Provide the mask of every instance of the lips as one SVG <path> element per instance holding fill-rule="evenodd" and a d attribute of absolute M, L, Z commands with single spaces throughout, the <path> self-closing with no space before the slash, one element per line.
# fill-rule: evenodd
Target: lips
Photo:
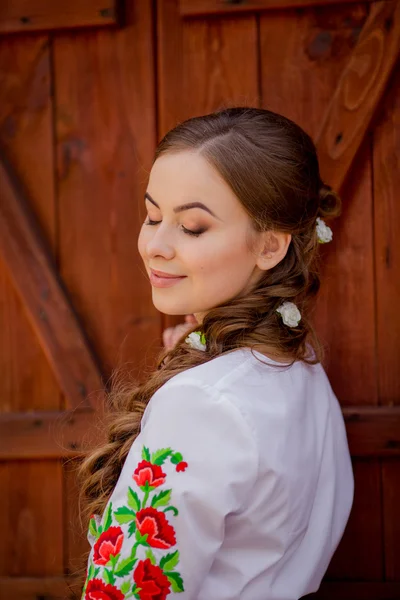
<path fill-rule="evenodd" d="M 170 278 L 172 279 L 184 277 L 185 276 L 181 276 L 167 273 L 161 271 L 153 270 L 155 269 L 150 269 L 151 273 L 154 274 L 159 277 L 164 278 Z"/>
<path fill-rule="evenodd" d="M 150 271 L 150 275 L 149 279 L 152 286 L 158 288 L 168 288 L 177 284 L 182 281 L 187 277 L 185 276 L 176 276 L 169 274 L 164 275 L 166 276 L 161 276 L 156 273 L 163 273 L 159 271 L 155 271 L 151 269 Z"/>

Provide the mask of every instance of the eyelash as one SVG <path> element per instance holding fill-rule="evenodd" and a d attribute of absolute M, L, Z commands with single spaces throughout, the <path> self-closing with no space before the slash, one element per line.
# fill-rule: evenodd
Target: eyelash
<path fill-rule="evenodd" d="M 196 237 L 200 236 L 206 230 L 201 230 L 196 232 L 186 229 L 182 224 L 183 231 L 187 234 Z M 147 220 L 149 221 L 145 221 L 145 225 L 149 225 L 151 226 L 159 224 L 162 221 L 153 221 L 149 219 Z"/>

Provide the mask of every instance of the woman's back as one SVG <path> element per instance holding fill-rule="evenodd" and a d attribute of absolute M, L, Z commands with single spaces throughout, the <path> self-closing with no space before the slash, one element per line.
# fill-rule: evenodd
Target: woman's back
<path fill-rule="evenodd" d="M 122 540 L 118 564 L 131 558 L 136 561 L 126 571 L 140 585 L 158 586 L 161 599 L 176 591 L 182 599 L 215 600 L 293 600 L 317 590 L 346 524 L 353 499 L 353 477 L 342 415 L 322 366 L 296 362 L 290 367 L 279 366 L 260 354 L 246 348 L 227 353 L 179 374 L 162 386 L 150 400 L 142 421 L 142 430 L 129 453 L 105 514 L 112 513 L 108 525 Z M 110 541 L 104 528 L 101 536 L 89 536 L 96 550 L 92 554 L 94 569 Z M 114 577 L 114 584 L 123 584 L 128 576 Z"/>

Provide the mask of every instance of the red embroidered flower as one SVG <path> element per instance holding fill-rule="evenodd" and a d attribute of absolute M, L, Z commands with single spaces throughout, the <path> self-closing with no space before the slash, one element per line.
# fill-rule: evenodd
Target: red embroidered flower
<path fill-rule="evenodd" d="M 140 590 L 138 593 L 140 600 L 165 600 L 170 591 L 170 583 L 160 567 L 151 563 L 150 559 L 146 559 L 145 561 L 140 561 L 135 570 L 133 577 L 136 584 Z"/>
<path fill-rule="evenodd" d="M 112 585 L 103 583 L 100 579 L 94 579 L 88 582 L 85 593 L 85 600 L 124 600 L 124 594 Z"/>
<path fill-rule="evenodd" d="M 155 465 L 147 461 L 141 461 L 135 471 L 134 470 L 133 478 L 139 487 L 145 486 L 146 482 L 150 486 L 154 488 L 160 486 L 165 482 L 166 474 L 162 470 L 162 469 L 159 465 Z"/>
<path fill-rule="evenodd" d="M 112 526 L 102 533 L 94 545 L 94 549 L 93 560 L 96 565 L 106 565 L 109 560 L 111 555 L 115 556 L 120 552 L 124 537 L 123 533 L 120 527 Z"/>
<path fill-rule="evenodd" d="M 168 522 L 164 514 L 152 507 L 148 507 L 138 511 L 136 514 L 136 525 L 139 532 L 142 536 L 148 533 L 147 542 L 152 548 L 168 549 L 176 544 L 175 532 L 172 526 Z"/>
<path fill-rule="evenodd" d="M 188 463 L 184 461 L 180 461 L 176 466 L 176 471 L 179 472 L 183 472 L 188 467 Z"/>

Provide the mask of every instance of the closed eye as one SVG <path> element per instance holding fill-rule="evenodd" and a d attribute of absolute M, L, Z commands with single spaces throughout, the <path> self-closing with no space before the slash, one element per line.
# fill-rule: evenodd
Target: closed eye
<path fill-rule="evenodd" d="M 182 229 L 186 234 L 197 237 L 199 236 L 207 230 L 205 230 L 193 231 L 186 228 L 182 225 Z M 145 225 L 154 226 L 162 222 L 160 221 L 152 221 L 149 217 L 148 220 L 144 223 Z"/>

